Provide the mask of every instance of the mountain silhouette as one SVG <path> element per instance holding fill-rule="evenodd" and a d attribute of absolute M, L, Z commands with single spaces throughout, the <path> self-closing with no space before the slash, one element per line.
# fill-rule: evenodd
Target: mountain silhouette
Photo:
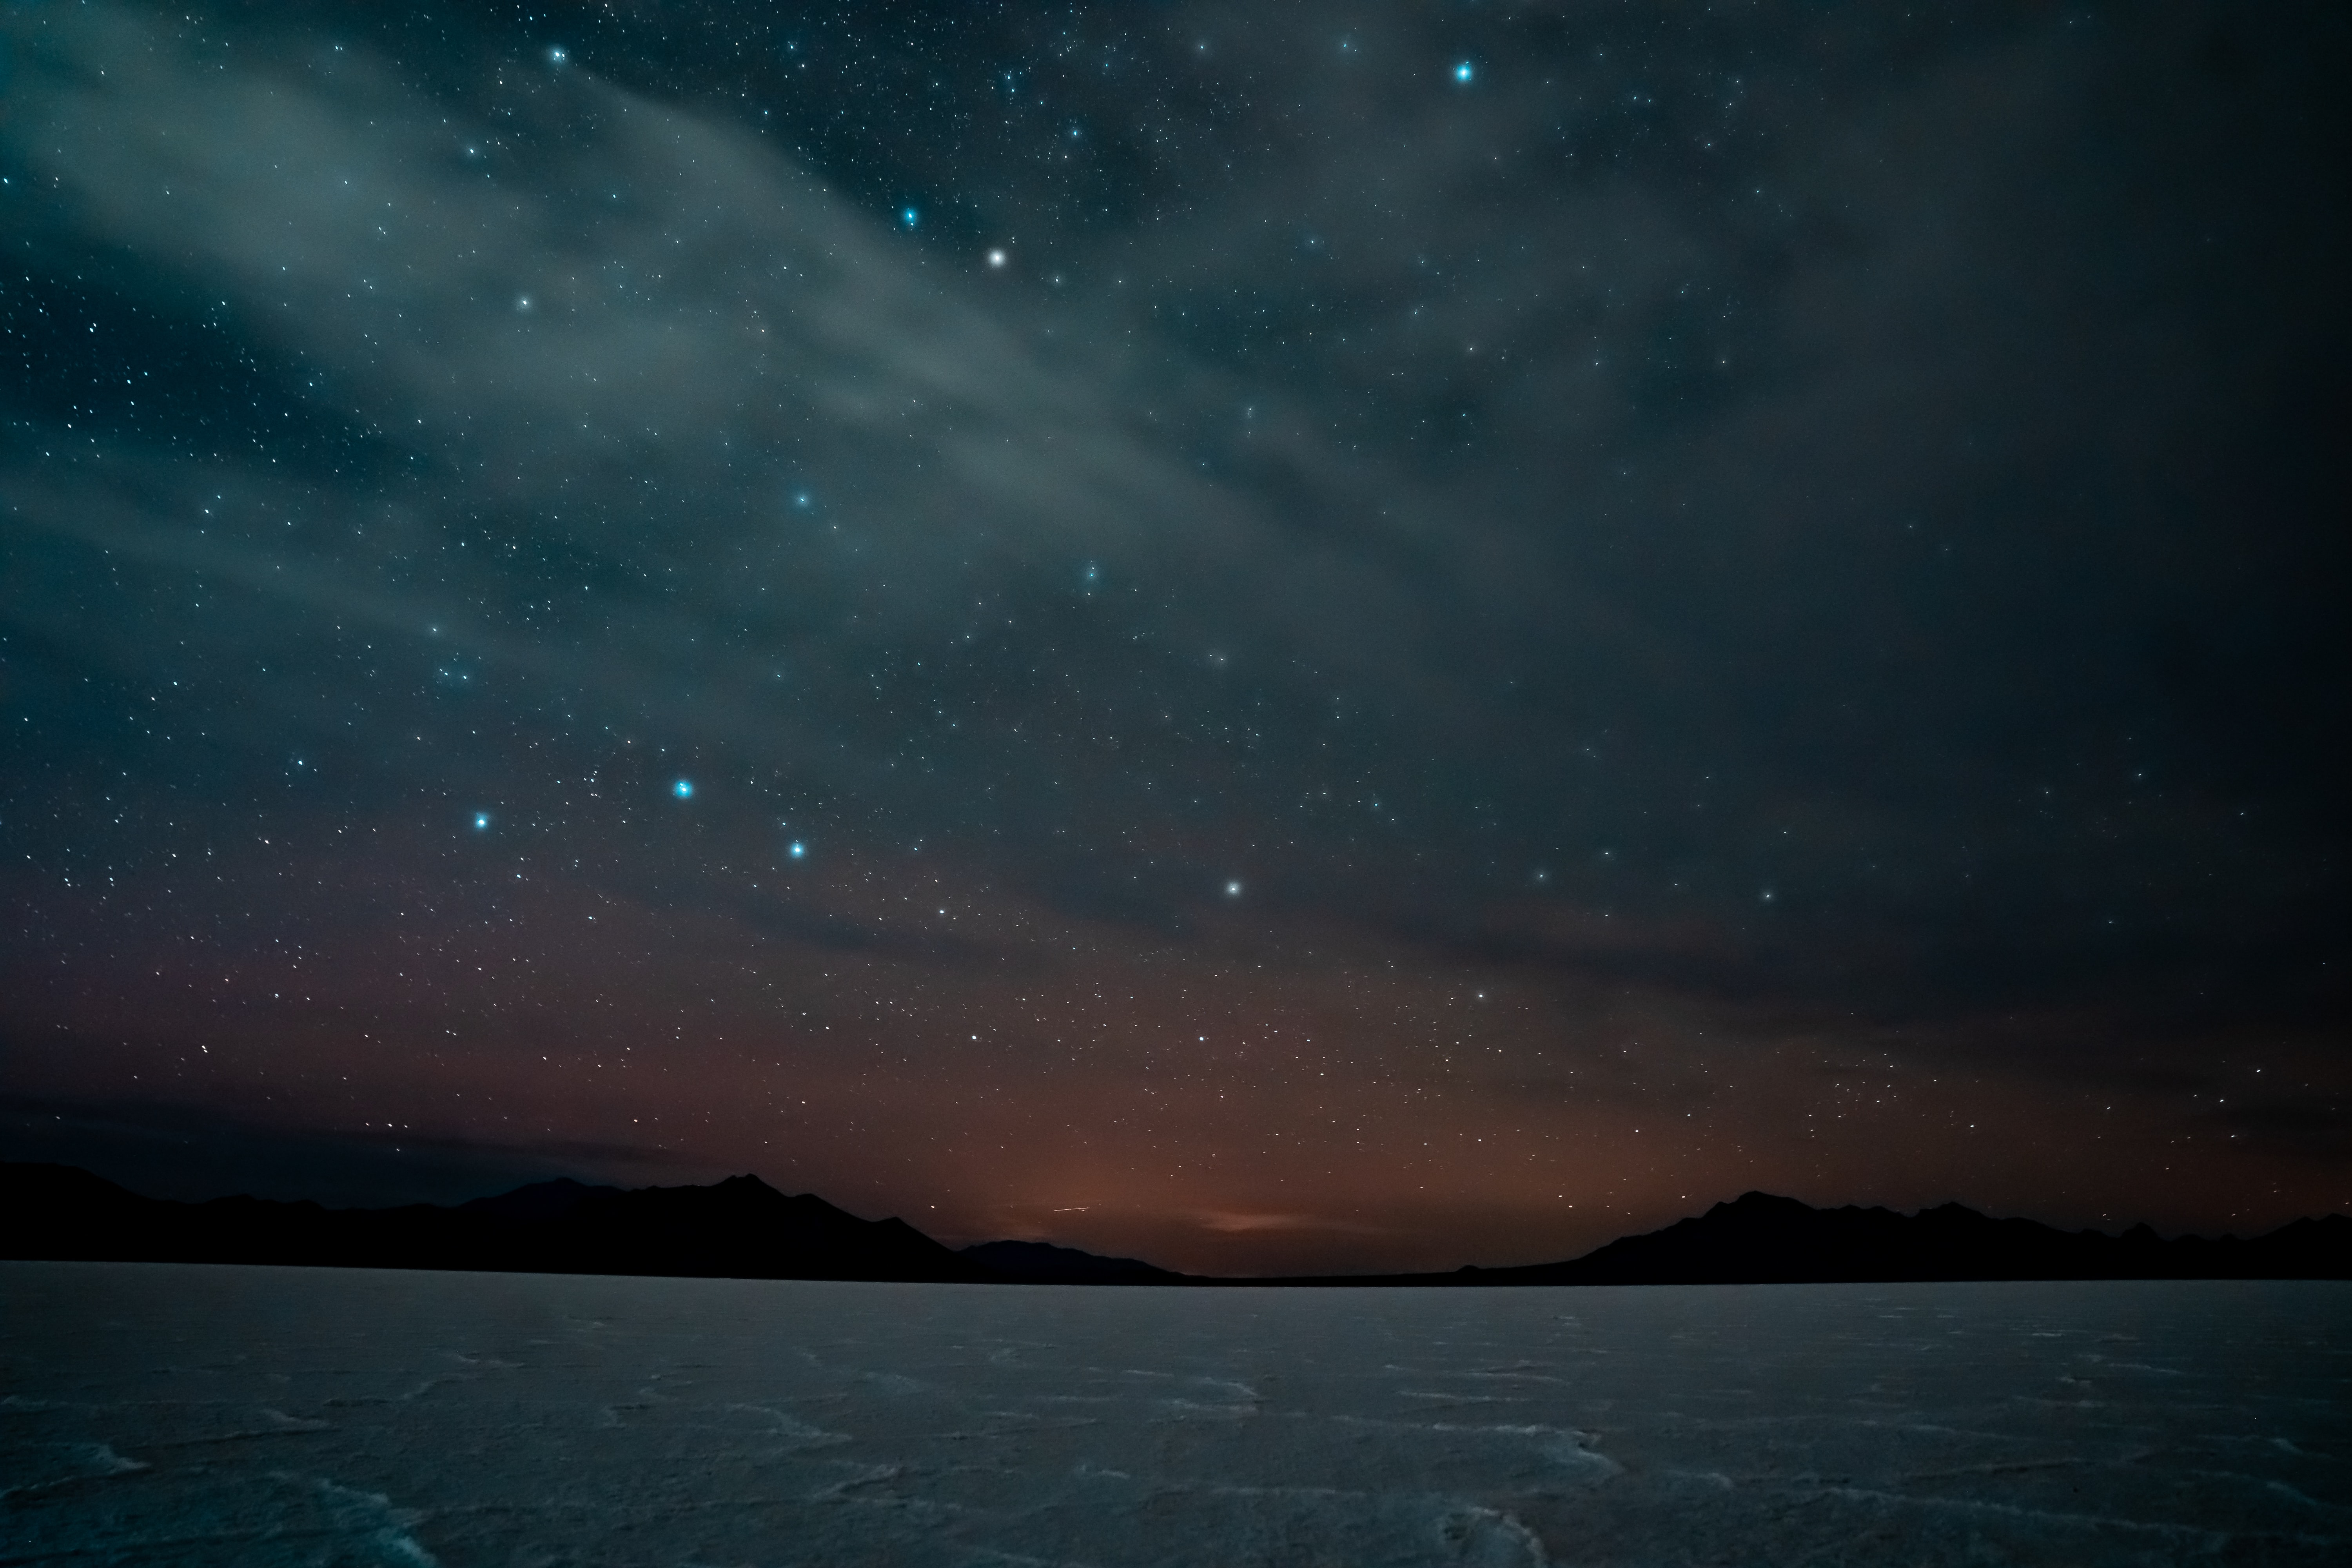
<path fill-rule="evenodd" d="M 387 1209 L 330 1210 L 310 1202 L 283 1203 L 240 1196 L 192 1205 L 144 1198 L 71 1166 L 0 1163 L 0 1256 L 26 1258 L 177 1261 L 771 1279 L 983 1281 L 993 1278 L 982 1265 L 960 1256 L 898 1219 L 863 1221 L 811 1194 L 785 1195 L 749 1174 L 711 1185 L 627 1190 L 561 1180 L 452 1207 L 420 1205 Z"/>
<path fill-rule="evenodd" d="M 2301 1219 L 2252 1239 L 2163 1238 L 2144 1224 L 2114 1237 L 2096 1231 L 2064 1231 L 2027 1219 L 1990 1217 L 1953 1202 L 1908 1215 L 1882 1207 L 1817 1209 L 1792 1198 L 1752 1192 L 1658 1230 L 1617 1239 L 1572 1260 L 1491 1269 L 1469 1266 L 1444 1274 L 1325 1277 L 1280 1281 L 1297 1284 L 1543 1285 L 1726 1284 L 2084 1279 L 2352 1279 L 2352 1218 Z"/>
<path fill-rule="evenodd" d="M 2022 1218 L 1994 1219 L 1954 1202 L 1907 1215 L 1882 1207 L 1817 1209 L 1793 1199 L 1753 1192 L 1654 1232 L 1622 1238 L 1572 1261 L 1522 1269 L 1477 1270 L 1531 1283 L 1731 1283 L 1943 1281 L 1947 1280 L 2352 1277 L 2352 1218 L 2304 1219 L 2254 1239 L 2163 1238 L 2144 1224 L 2116 1237 L 2091 1230 L 2069 1232 Z"/>
<path fill-rule="evenodd" d="M 1756 1191 L 1651 1233 L 1623 1237 L 1569 1261 L 1444 1273 L 1241 1279 L 1189 1276 L 1042 1242 L 996 1241 L 953 1251 L 897 1218 L 864 1221 L 811 1194 L 787 1195 L 746 1174 L 705 1186 L 625 1189 L 556 1179 L 457 1205 L 342 1210 L 239 1196 L 191 1204 L 145 1198 L 74 1166 L 0 1163 L 0 1258 L 167 1261 L 734 1278 L 1081 1284 L 1431 1286 L 1719 1284 L 2068 1279 L 2352 1279 L 2352 1218 L 2302 1219 L 2254 1238 L 2162 1237 L 2144 1224 L 2116 1236 L 1988 1216 L 1954 1203 L 1907 1215 L 1883 1207 L 1823 1209 Z"/>
<path fill-rule="evenodd" d="M 1170 1284 L 1185 1282 L 1188 1277 L 1131 1258 L 1105 1257 L 1054 1244 L 1032 1241 L 1003 1240 L 963 1247 L 961 1255 L 979 1262 L 1002 1278 L 1014 1282 L 1067 1284 Z"/>

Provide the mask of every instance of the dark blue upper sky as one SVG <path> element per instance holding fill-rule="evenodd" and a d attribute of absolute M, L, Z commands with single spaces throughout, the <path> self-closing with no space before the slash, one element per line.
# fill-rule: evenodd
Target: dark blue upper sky
<path fill-rule="evenodd" d="M 0 5 L 0 1154 L 74 1159 L 161 1191 L 449 1197 L 545 1172 L 677 1182 L 743 1168 L 949 1236 L 1041 1235 L 1202 1268 L 1380 1267 L 1547 1258 L 1756 1185 L 1825 1201 L 1966 1201 L 2068 1221 L 2245 1228 L 2352 1202 L 2346 989 L 2347 25 L 2339 6 L 1508 4 L 146 5 Z"/>

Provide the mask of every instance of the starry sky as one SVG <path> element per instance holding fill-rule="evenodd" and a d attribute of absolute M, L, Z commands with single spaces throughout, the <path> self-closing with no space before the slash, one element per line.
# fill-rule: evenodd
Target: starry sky
<path fill-rule="evenodd" d="M 1822 1203 L 1964 1203 L 2064 1223 L 2248 1230 L 2352 1204 L 2347 773 L 2347 16 L 2331 4 L 1232 3 L 124 4 L 0 4 L 0 1155 L 70 1160 L 160 1194 L 453 1200 L 549 1174 L 672 1184 L 741 1171 L 958 1242 L 1018 1235 L 1225 1272 L 1445 1267 L 1557 1258 L 1758 1186 Z"/>

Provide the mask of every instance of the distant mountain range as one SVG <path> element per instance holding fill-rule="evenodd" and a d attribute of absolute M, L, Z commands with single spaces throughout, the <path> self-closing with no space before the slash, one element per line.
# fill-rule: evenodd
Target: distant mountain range
<path fill-rule="evenodd" d="M 145 1198 L 72 1166 L 0 1163 L 0 1256 L 21 1258 L 142 1260 L 741 1278 L 993 1282 L 999 1276 L 898 1220 L 863 1221 L 812 1195 L 785 1195 L 749 1174 L 702 1187 L 621 1189 L 558 1179 L 457 1205 L 331 1210 L 309 1202 L 282 1203 L 239 1196 L 193 1205 Z"/>
<path fill-rule="evenodd" d="M 961 1256 L 971 1258 L 1005 1279 L 1023 1282 L 1068 1284 L 1166 1284 L 1199 1282 L 1192 1278 L 1130 1258 L 1103 1257 L 1073 1248 L 1041 1242 L 1009 1240 L 980 1244 L 963 1248 Z"/>
<path fill-rule="evenodd" d="M 701 1187 L 622 1189 L 558 1179 L 457 1205 L 340 1210 L 239 1196 L 193 1204 L 145 1198 L 73 1166 L 0 1163 L 0 1258 L 165 1261 L 706 1277 L 997 1283 L 1366 1286 L 1699 1284 L 2097 1279 L 2352 1279 L 2352 1218 L 2303 1219 L 2253 1239 L 2163 1238 L 2143 1225 L 2116 1237 L 1986 1216 L 1954 1203 L 1907 1215 L 1883 1208 L 1816 1209 L 1795 1200 L 1755 1192 L 1657 1231 L 1623 1238 L 1568 1262 L 1431 1274 L 1222 1280 L 1040 1242 L 996 1241 L 953 1251 L 898 1219 L 863 1221 L 810 1194 L 785 1195 L 749 1174 Z"/>
<path fill-rule="evenodd" d="M 1814 1208 L 1795 1199 L 1753 1192 L 1656 1231 L 1622 1238 L 1573 1260 L 1501 1268 L 1465 1268 L 1450 1274 L 1381 1277 L 1380 1283 L 1510 1285 L 1718 1284 L 2158 1279 L 2352 1279 L 2352 1220 L 2339 1215 L 2300 1220 L 2252 1239 L 2163 1238 L 2144 1224 L 2114 1237 L 2096 1231 L 2063 1231 L 2031 1220 L 1991 1218 L 1954 1202 L 1908 1215 L 1881 1207 Z M 1358 1285 L 1370 1282 L 1360 1276 L 1286 1281 L 1298 1284 Z"/>

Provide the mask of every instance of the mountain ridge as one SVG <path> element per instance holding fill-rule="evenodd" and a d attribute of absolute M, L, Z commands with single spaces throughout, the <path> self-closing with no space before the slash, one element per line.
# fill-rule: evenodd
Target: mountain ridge
<path fill-rule="evenodd" d="M 861 1220 L 812 1194 L 784 1194 L 751 1175 L 732 1176 L 712 1185 L 624 1189 L 558 1179 L 450 1207 L 419 1204 L 393 1208 L 329 1210 L 316 1204 L 234 1196 L 193 1205 L 142 1197 L 74 1166 L 0 1164 L 0 1256 L 59 1259 L 252 1263 L 692 1277 L 989 1282 L 992 1275 L 898 1219 Z"/>
<path fill-rule="evenodd" d="M 785 1194 L 749 1173 L 705 1186 L 617 1188 L 561 1178 L 453 1205 L 347 1210 L 238 1195 L 193 1204 L 143 1197 L 76 1166 L 0 1163 L 0 1258 L 201 1262 L 663 1276 L 984 1283 L 1307 1287 L 1842 1283 L 2028 1279 L 2352 1279 L 2352 1220 L 2341 1215 L 2300 1219 L 2252 1238 L 2162 1237 L 2143 1223 L 2116 1236 L 1985 1215 L 1954 1202 L 1906 1215 L 1882 1207 L 1814 1208 L 1797 1200 L 1753 1191 L 1655 1230 L 1624 1237 L 1566 1261 L 1433 1273 L 1250 1278 L 1192 1276 L 1041 1241 L 997 1240 L 952 1250 L 898 1217 L 864 1221 L 811 1194 Z"/>
<path fill-rule="evenodd" d="M 1106 1257 L 1051 1243 L 1029 1240 L 1001 1240 L 963 1247 L 961 1255 L 977 1260 L 1011 1281 L 1027 1283 L 1070 1284 L 1167 1284 L 1196 1282 L 1192 1277 L 1164 1269 L 1135 1258 Z"/>
<path fill-rule="evenodd" d="M 1753 1191 L 1653 1231 L 1622 1237 L 1567 1261 L 1494 1268 L 1467 1265 L 1449 1273 L 1288 1278 L 1284 1284 L 1555 1285 L 1882 1283 L 2074 1279 L 2352 1279 L 2352 1219 L 2340 1215 L 2301 1218 L 2253 1238 L 2163 1237 L 2143 1222 L 2115 1237 L 2095 1230 L 2064 1231 L 2031 1219 L 1990 1217 L 1953 1201 L 1906 1215 L 1880 1206 L 1813 1207 L 1796 1199 Z"/>

